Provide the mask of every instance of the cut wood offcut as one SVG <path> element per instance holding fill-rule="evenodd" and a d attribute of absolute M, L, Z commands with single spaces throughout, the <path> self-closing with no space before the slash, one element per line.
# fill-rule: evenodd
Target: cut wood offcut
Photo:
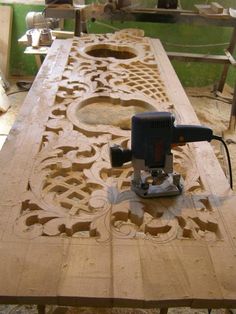
<path fill-rule="evenodd" d="M 6 112 L 8 109 L 10 105 L 10 101 L 1 83 L 1 80 L 0 82 L 0 112 Z"/>

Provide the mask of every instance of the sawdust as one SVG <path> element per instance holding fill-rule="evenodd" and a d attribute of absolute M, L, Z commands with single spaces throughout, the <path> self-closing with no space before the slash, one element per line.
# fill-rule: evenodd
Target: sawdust
<path fill-rule="evenodd" d="M 235 182 L 235 186 L 234 190 L 236 190 L 236 131 L 229 131 L 228 127 L 229 123 L 231 108 L 232 96 L 233 91 L 230 87 L 226 86 L 224 90 L 224 93 L 217 97 L 214 94 L 210 85 L 209 87 L 195 88 L 187 88 L 186 91 L 193 107 L 202 125 L 208 126 L 213 129 L 214 134 L 219 136 L 223 136 L 227 143 L 229 149 L 231 160 L 233 176 L 233 181 Z M 221 144 L 217 141 L 212 141 L 211 143 L 213 147 L 215 153 L 221 165 L 227 176 L 228 176 L 228 166 L 225 152 Z"/>
<path fill-rule="evenodd" d="M 77 111 L 77 118 L 82 122 L 91 125 L 98 125 L 98 116 L 99 118 L 99 125 L 110 125 L 119 127 L 125 130 L 131 130 L 131 117 L 137 113 L 147 111 L 147 109 L 140 106 L 130 106 L 114 105 L 111 103 L 103 101 L 105 102 L 101 102 L 89 104 L 83 107 Z"/>
<path fill-rule="evenodd" d="M 187 88 L 186 91 L 193 107 L 201 123 L 212 128 L 215 134 L 220 135 L 228 128 L 228 124 L 230 115 L 231 106 L 228 99 L 230 96 L 230 90 L 228 87 L 222 97 L 216 97 L 212 91 L 211 92 L 211 87 L 204 87 L 202 88 Z"/>

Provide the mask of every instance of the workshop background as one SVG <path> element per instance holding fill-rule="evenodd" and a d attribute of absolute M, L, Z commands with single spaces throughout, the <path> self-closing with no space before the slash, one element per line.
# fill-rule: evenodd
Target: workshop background
<path fill-rule="evenodd" d="M 208 54 L 222 54 L 223 49 L 227 48 L 232 32 L 232 28 L 227 27 L 205 26 L 180 24 L 156 23 L 145 23 L 129 21 L 122 22 L 105 20 L 107 21 L 103 21 L 87 22 L 87 28 L 89 33 L 101 33 L 114 32 L 115 30 L 133 27 L 143 29 L 146 36 L 159 38 L 167 51 L 178 51 Z M 12 38 L 11 43 L 10 68 L 10 74 L 13 76 L 31 76 L 36 74 L 37 70 L 36 64 L 33 56 L 28 56 L 23 54 L 25 47 L 20 46 L 17 41 L 26 32 L 26 25 L 25 20 L 26 14 L 30 11 L 41 12 L 45 7 L 44 2 L 36 0 L 1 0 L 0 4 L 7 4 L 12 6 L 13 10 Z M 222 70 L 223 65 L 185 62 L 180 62 L 174 61 L 173 65 L 181 81 L 184 86 L 204 86 L 216 83 Z M 190 10 L 194 10 L 194 5 L 208 2 L 204 0 L 181 0 L 180 3 L 183 9 Z M 227 83 L 232 87 L 236 76 L 235 72 L 231 67 L 227 79 Z M 221 0 L 217 2 L 225 7 L 235 7 L 235 0 Z M 153 7 L 156 0 L 138 0 L 145 7 Z M 74 30 L 74 25 L 73 20 L 65 20 L 65 30 Z M 88 0 L 84 3 L 90 3 L 95 1 Z"/>

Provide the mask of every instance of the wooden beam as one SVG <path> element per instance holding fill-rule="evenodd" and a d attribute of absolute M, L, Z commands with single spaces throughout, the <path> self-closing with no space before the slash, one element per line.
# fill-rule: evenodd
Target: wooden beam
<path fill-rule="evenodd" d="M 232 66 L 236 66 L 236 61 L 232 54 L 227 50 L 226 49 L 224 50 L 227 57 Z"/>
<path fill-rule="evenodd" d="M 177 11 L 173 12 L 167 9 L 161 12 L 156 9 L 149 10 L 132 8 L 123 9 L 122 13 L 127 13 L 127 17 L 125 14 L 122 15 L 124 20 L 128 19 L 139 21 L 141 22 L 168 23 L 191 24 L 189 25 L 211 25 L 229 27 L 236 27 L 236 19 L 230 16 L 226 17 L 228 18 L 220 19 L 215 16 L 211 18 L 205 16 L 201 16 L 200 14 L 193 11 L 192 12 L 182 13 Z M 112 20 L 120 19 L 120 12 L 112 14 Z"/>
<path fill-rule="evenodd" d="M 52 30 L 52 35 L 56 37 L 58 39 L 62 39 L 73 38 L 74 34 L 74 32 L 70 31 L 66 31 Z"/>
<path fill-rule="evenodd" d="M 167 54 L 171 61 L 172 60 L 184 61 L 197 62 L 202 62 L 224 64 L 229 64 L 229 59 L 227 56 L 219 55 L 198 54 L 191 53 L 175 52 L 174 52 L 167 52 Z"/>

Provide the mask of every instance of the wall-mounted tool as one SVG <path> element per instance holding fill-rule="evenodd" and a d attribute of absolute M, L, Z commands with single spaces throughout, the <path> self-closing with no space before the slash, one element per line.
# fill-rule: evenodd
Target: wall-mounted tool
<path fill-rule="evenodd" d="M 140 196 L 146 198 L 177 195 L 181 193 L 183 189 L 183 181 L 180 174 L 173 172 L 173 155 L 171 151 L 172 147 L 190 142 L 207 141 L 214 139 L 221 139 L 213 135 L 212 129 L 203 126 L 183 125 L 174 125 L 175 118 L 170 112 L 146 112 L 134 115 L 132 118 L 131 139 L 131 149 L 124 149 L 117 145 L 110 148 L 110 155 L 112 167 L 120 167 L 125 163 L 131 161 L 134 169 L 133 179 L 131 183 L 131 188 Z"/>

